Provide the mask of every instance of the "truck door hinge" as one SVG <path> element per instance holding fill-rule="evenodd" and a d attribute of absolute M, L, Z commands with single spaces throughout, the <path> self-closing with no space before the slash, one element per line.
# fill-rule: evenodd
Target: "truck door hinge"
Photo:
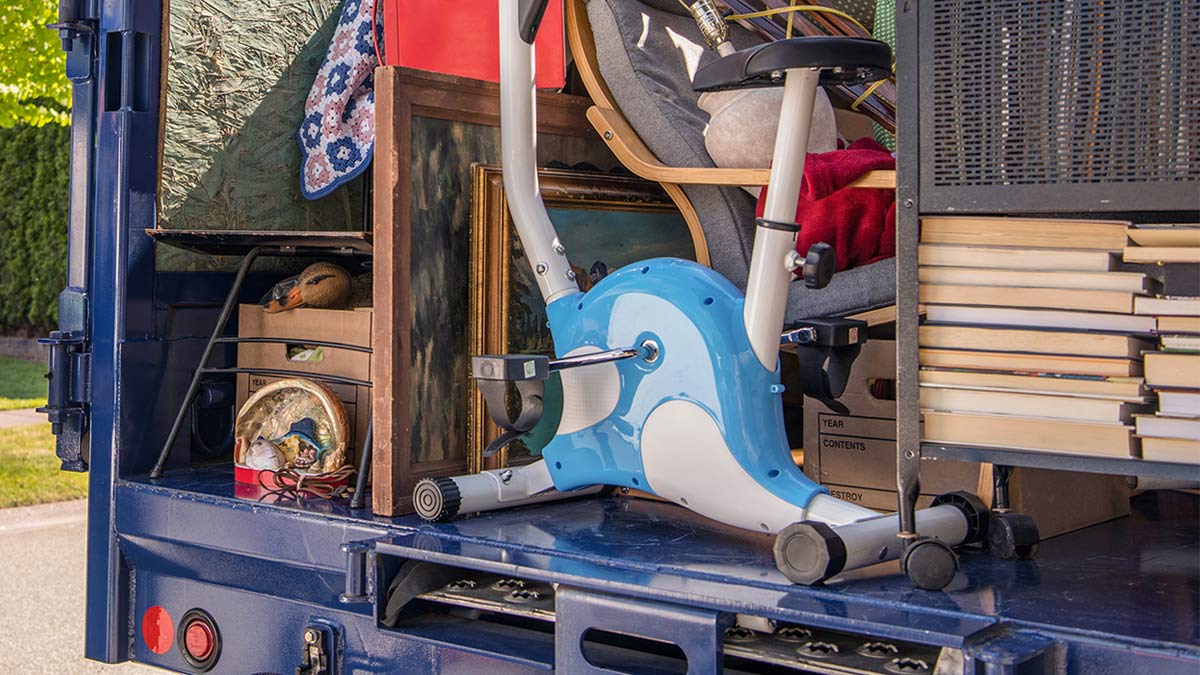
<path fill-rule="evenodd" d="M 46 414 L 51 424 L 52 433 L 57 437 L 56 451 L 62 463 L 62 469 L 70 471 L 87 471 L 87 464 L 84 458 L 81 439 L 86 432 L 87 406 L 90 399 L 89 389 L 90 373 L 90 353 L 85 351 L 86 341 L 82 332 L 74 331 L 53 331 L 48 338 L 40 338 L 38 342 L 49 346 L 48 392 L 47 405 L 36 410 Z"/>
<path fill-rule="evenodd" d="M 58 22 L 47 24 L 46 28 L 58 31 L 63 51 L 70 52 L 74 50 L 74 40 L 78 38 L 83 34 L 91 34 L 95 32 L 94 21 L 83 17 L 80 7 L 81 3 L 76 0 L 59 0 L 58 7 Z"/>

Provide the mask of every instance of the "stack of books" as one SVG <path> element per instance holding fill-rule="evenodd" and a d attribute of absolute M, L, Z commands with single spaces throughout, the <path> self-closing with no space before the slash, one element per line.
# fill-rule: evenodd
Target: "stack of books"
<path fill-rule="evenodd" d="M 1194 224 L 1142 226 L 1128 230 L 1130 244 L 1123 249 L 1123 260 L 1127 263 L 1169 264 L 1192 265 L 1200 264 L 1200 227 Z"/>
<path fill-rule="evenodd" d="M 1136 416 L 1136 430 L 1142 441 L 1142 457 L 1147 460 L 1200 464 L 1200 296 L 1200 264 L 1200 225 L 1130 229 L 1129 236 L 1132 243 L 1124 252 L 1125 261 L 1137 263 L 1147 262 L 1163 265 L 1165 282 L 1162 297 L 1138 298 L 1135 304 L 1135 314 L 1154 318 L 1159 336 L 1158 350 L 1145 354 L 1145 377 L 1147 385 L 1157 393 L 1158 407 L 1155 414 Z"/>
<path fill-rule="evenodd" d="M 923 219 L 919 260 L 920 301 L 926 305 L 927 320 L 920 330 L 920 379 L 925 441 L 1016 448 L 1057 453 L 1134 457 L 1141 453 L 1134 431 L 1135 416 L 1155 411 L 1143 380 L 1143 351 L 1154 349 L 1155 317 L 1135 313 L 1135 304 L 1158 290 L 1155 281 L 1141 273 L 1120 271 L 1118 257 L 1127 243 L 1127 222 L 1006 218 L 942 217 Z"/>

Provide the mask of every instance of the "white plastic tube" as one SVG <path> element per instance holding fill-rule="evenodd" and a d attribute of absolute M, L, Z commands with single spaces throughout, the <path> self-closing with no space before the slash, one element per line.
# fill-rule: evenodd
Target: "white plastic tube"
<path fill-rule="evenodd" d="M 788 256 L 796 246 L 797 234 L 787 231 L 757 227 L 747 285 L 744 319 L 746 331 L 755 354 L 765 368 L 774 371 L 778 357 L 779 342 L 792 272 L 787 264 Z M 787 71 L 782 105 L 764 213 L 764 219 L 789 223 L 794 222 L 802 179 L 819 74 L 817 69 L 793 69 Z"/>
<path fill-rule="evenodd" d="M 536 87 L 534 69 L 533 46 L 524 42 L 519 35 L 519 0 L 500 0 L 500 67 L 502 162 L 504 188 L 515 227 L 530 261 L 539 289 L 547 303 L 579 290 L 565 253 L 547 213 L 539 189 L 536 159 Z"/>
<path fill-rule="evenodd" d="M 847 571 L 898 558 L 902 550 L 901 540 L 897 536 L 899 529 L 898 515 L 881 515 L 875 518 L 833 527 L 833 531 L 842 539 L 846 550 L 846 559 L 843 570 Z M 958 507 L 951 505 L 944 505 L 916 511 L 917 530 L 924 536 L 932 536 L 953 547 L 962 543 L 968 535 L 967 519 Z"/>

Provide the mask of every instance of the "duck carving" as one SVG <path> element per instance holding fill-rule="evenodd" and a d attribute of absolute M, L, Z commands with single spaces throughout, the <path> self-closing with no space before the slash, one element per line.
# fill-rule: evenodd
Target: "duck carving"
<path fill-rule="evenodd" d="M 351 279 L 349 274 L 340 266 L 329 263 L 316 263 L 304 269 L 301 273 L 278 282 L 259 302 L 267 313 L 276 313 L 300 307 L 327 308 L 344 308 L 351 297 Z"/>

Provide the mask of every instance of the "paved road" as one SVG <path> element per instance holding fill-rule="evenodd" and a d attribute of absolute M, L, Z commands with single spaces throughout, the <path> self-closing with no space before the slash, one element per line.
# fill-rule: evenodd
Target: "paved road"
<path fill-rule="evenodd" d="M 0 411 L 0 428 L 30 425 L 45 423 L 48 421 L 45 414 L 36 412 L 34 409 L 21 409 L 17 410 L 10 410 Z"/>
<path fill-rule="evenodd" d="M 43 675 L 145 675 L 167 672 L 138 665 L 106 666 L 83 659 L 85 540 L 85 501 L 75 502 L 0 510 L 0 627 L 0 674 Z"/>

